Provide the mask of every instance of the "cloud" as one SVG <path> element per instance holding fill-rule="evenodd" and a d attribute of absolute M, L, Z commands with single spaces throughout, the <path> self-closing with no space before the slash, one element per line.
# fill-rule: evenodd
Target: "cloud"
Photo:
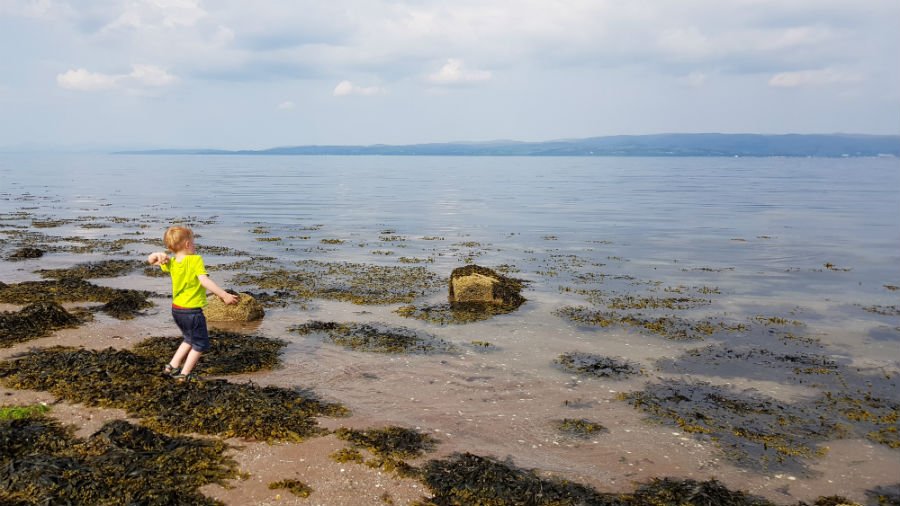
<path fill-rule="evenodd" d="M 709 77 L 708 74 L 701 72 L 692 72 L 689 74 L 678 78 L 678 82 L 684 86 L 693 87 L 700 87 L 707 83 Z"/>
<path fill-rule="evenodd" d="M 333 96 L 339 97 L 343 96 L 356 95 L 369 96 L 385 94 L 386 90 L 379 87 L 362 87 L 355 85 L 350 81 L 344 80 L 339 83 L 333 90 Z"/>
<path fill-rule="evenodd" d="M 169 29 L 181 27 L 193 27 L 198 21 L 207 16 L 207 12 L 199 6 L 199 0 L 140 0 L 126 3 L 125 9 L 113 20 L 100 29 L 100 33 L 118 30 L 135 30 L 161 28 Z"/>
<path fill-rule="evenodd" d="M 857 73 L 849 72 L 841 72 L 828 68 L 823 69 L 796 71 L 779 73 L 775 75 L 769 80 L 768 84 L 773 87 L 792 88 L 799 87 L 820 86 L 833 84 L 850 83 L 857 83 L 862 81 L 863 77 Z"/>
<path fill-rule="evenodd" d="M 293 110 L 295 107 L 295 103 L 292 101 L 284 101 L 280 103 L 275 107 L 279 110 Z"/>
<path fill-rule="evenodd" d="M 56 79 L 59 87 L 66 89 L 78 91 L 89 91 L 124 90 L 130 92 L 144 92 L 154 89 L 158 89 L 173 85 L 178 81 L 177 77 L 156 66 L 143 64 L 132 64 L 132 72 L 125 74 L 107 74 L 92 72 L 82 68 L 71 70 L 57 75 Z"/>
<path fill-rule="evenodd" d="M 471 69 L 465 68 L 463 60 L 451 58 L 436 72 L 427 76 L 427 79 L 430 83 L 438 85 L 450 85 L 474 83 L 486 81 L 491 79 L 492 75 L 490 71 Z"/>

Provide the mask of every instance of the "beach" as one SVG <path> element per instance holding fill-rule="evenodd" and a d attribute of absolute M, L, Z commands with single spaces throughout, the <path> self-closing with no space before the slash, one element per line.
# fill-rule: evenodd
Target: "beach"
<path fill-rule="evenodd" d="M 25 351 L 56 346 L 130 351 L 150 337 L 178 338 L 169 310 L 168 281 L 134 263 L 118 266 L 115 275 L 91 275 L 113 261 L 140 261 L 161 248 L 164 229 L 176 221 L 193 227 L 211 276 L 223 287 L 251 293 L 264 302 L 265 318 L 251 323 L 210 323 L 212 329 L 284 341 L 274 369 L 203 376 L 206 381 L 310 391 L 320 400 L 347 408 L 343 416 L 316 415 L 318 432 L 299 441 L 193 434 L 225 441 L 243 476 L 201 487 L 202 494 L 228 504 L 409 504 L 435 494 L 424 482 L 391 469 L 335 459 L 335 452 L 354 446 L 333 431 L 402 427 L 434 438 L 435 445 L 403 461 L 415 467 L 468 452 L 552 479 L 582 484 L 602 493 L 626 494 L 656 478 L 710 480 L 781 505 L 838 495 L 864 505 L 895 492 L 900 464 L 896 429 L 900 327 L 895 166 L 884 160 L 578 159 L 481 159 L 374 157 L 273 157 L 92 157 L 2 158 L 0 279 L 7 287 L 76 277 L 98 288 L 145 291 L 146 302 L 123 317 L 102 309 L 108 300 L 66 300 L 59 303 L 73 314 L 90 313 L 79 323 L 0 348 L 0 359 L 9 362 Z M 448 304 L 448 277 L 455 268 L 476 264 L 522 282 L 523 304 L 511 311 L 462 321 Z M 3 385 L 3 405 L 49 404 L 47 415 L 74 426 L 76 436 L 86 438 L 113 419 L 145 424 L 148 416 L 61 399 L 50 392 Z M 349 333 L 371 326 L 417 339 L 414 348 L 388 351 L 350 347 L 333 334 L 301 327 L 312 322 L 330 322 Z M 175 172 L 190 167 L 186 189 L 172 193 L 151 180 L 139 188 L 126 183 L 146 166 Z M 297 478 L 313 490 L 307 499 L 268 485 Z M 41 250 L 40 258 L 11 259 L 25 247 Z M 26 306 L 9 299 L 0 306 L 8 315 Z M 580 430 L 566 430 L 565 420 L 583 422 Z"/>

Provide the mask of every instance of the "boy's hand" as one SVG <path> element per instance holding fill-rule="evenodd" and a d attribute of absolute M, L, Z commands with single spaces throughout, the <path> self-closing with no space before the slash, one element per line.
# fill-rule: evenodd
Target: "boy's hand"
<path fill-rule="evenodd" d="M 225 294 L 220 296 L 222 300 L 226 305 L 237 304 L 239 300 L 239 297 L 235 295 L 226 292 Z"/>
<path fill-rule="evenodd" d="M 148 255 L 148 263 L 151 265 L 160 265 L 168 262 L 168 255 L 163 252 L 156 252 Z"/>

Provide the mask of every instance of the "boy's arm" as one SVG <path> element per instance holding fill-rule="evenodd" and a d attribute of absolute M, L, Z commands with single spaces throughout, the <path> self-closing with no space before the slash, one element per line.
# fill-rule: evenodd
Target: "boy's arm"
<path fill-rule="evenodd" d="M 238 297 L 223 290 L 212 280 L 207 275 L 203 274 L 198 276 L 198 279 L 201 285 L 222 299 L 225 304 L 234 304 L 238 302 Z"/>
<path fill-rule="evenodd" d="M 164 264 L 168 262 L 168 255 L 164 252 L 154 252 L 148 256 L 147 260 L 150 265 L 159 265 Z"/>

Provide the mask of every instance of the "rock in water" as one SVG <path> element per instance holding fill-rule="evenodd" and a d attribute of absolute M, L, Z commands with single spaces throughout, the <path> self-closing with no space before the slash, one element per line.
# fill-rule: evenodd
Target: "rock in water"
<path fill-rule="evenodd" d="M 450 277 L 449 300 L 451 304 L 464 303 L 477 303 L 490 304 L 503 307 L 511 310 L 519 307 L 526 300 L 519 294 L 524 284 L 519 280 L 504 276 L 488 268 L 473 264 L 453 270 Z"/>
<path fill-rule="evenodd" d="M 262 319 L 265 313 L 261 304 L 250 295 L 246 293 L 239 293 L 228 290 L 229 292 L 239 297 L 238 303 L 233 305 L 227 305 L 218 297 L 214 295 L 210 295 L 208 299 L 208 305 L 204 309 L 204 313 L 208 321 L 233 322 L 245 322 L 254 321 Z"/>

